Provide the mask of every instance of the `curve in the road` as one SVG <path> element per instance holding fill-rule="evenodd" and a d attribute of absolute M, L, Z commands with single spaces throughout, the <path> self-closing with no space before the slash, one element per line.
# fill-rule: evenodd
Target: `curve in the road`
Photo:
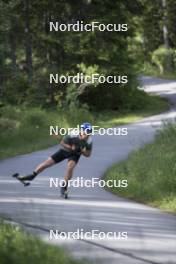
<path fill-rule="evenodd" d="M 62 178 L 65 167 L 65 162 L 57 166 L 52 167 L 41 174 L 32 184 L 30 188 L 25 188 L 9 177 L 14 172 L 19 171 L 22 173 L 30 172 L 35 166 L 45 158 L 53 153 L 58 146 L 41 151 L 5 160 L 0 162 L 0 214 L 9 219 L 25 224 L 31 231 L 39 235 L 50 243 L 58 244 L 63 246 L 71 252 L 76 258 L 86 257 L 93 263 L 130 264 L 155 263 L 176 263 L 176 216 L 170 214 L 164 213 L 159 210 L 118 197 L 97 186 L 96 188 L 70 188 L 70 199 L 67 201 L 59 199 L 59 189 L 55 188 L 49 188 L 49 177 L 57 177 Z M 175 121 L 176 115 L 176 110 L 175 106 L 176 98 L 176 82 L 147 77 L 142 77 L 142 82 L 145 90 L 152 93 L 153 92 L 170 99 L 172 103 L 172 109 L 166 113 L 143 119 L 143 120 L 127 126 L 128 130 L 128 136 L 124 137 L 110 136 L 94 136 L 94 149 L 92 157 L 88 159 L 82 158 L 77 167 L 75 173 L 75 177 L 84 177 L 84 179 L 99 178 L 109 166 L 116 162 L 126 158 L 130 152 L 153 140 L 157 129 L 161 127 L 163 120 L 171 121 Z M 86 232 L 93 230 L 97 230 L 105 232 L 128 232 L 128 239 L 110 240 L 78 241 L 80 240 L 57 240 L 53 241 L 49 240 L 48 230 L 74 231 L 81 228 Z"/>

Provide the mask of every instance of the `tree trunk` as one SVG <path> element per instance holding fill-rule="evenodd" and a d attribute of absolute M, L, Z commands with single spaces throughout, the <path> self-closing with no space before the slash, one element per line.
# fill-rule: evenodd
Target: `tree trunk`
<path fill-rule="evenodd" d="M 24 3 L 25 7 L 24 11 L 25 17 L 25 41 L 26 59 L 26 63 L 28 78 L 29 83 L 33 82 L 32 81 L 33 72 L 32 59 L 32 39 L 30 29 L 30 9 L 29 11 L 30 0 L 25 0 Z"/>
<path fill-rule="evenodd" d="M 12 65 L 13 72 L 15 73 L 17 68 L 16 59 L 16 41 L 15 32 L 15 28 L 13 27 L 13 23 L 12 25 L 12 29 L 9 36 L 10 46 L 10 54 Z"/>
<path fill-rule="evenodd" d="M 170 48 L 169 35 L 167 23 L 168 18 L 167 11 L 167 0 L 162 0 L 163 16 L 163 36 L 164 44 L 165 48 L 169 50 Z M 170 72 L 171 70 L 172 72 L 172 60 L 171 55 L 168 54 L 166 63 L 166 71 Z"/>

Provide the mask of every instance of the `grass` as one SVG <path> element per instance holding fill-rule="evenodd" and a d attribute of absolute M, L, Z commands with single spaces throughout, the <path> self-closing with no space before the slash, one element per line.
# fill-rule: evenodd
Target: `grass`
<path fill-rule="evenodd" d="M 59 247 L 49 245 L 43 242 L 36 237 L 23 232 L 18 226 L 12 226 L 1 221 L 0 224 L 0 263 L 3 264 L 10 264 L 8 263 L 17 264 L 51 264 L 49 263 L 56 264 L 80 264 L 84 262 L 74 260 Z"/>
<path fill-rule="evenodd" d="M 163 210 L 176 213 L 176 164 L 175 160 L 176 154 L 176 125 L 168 125 L 164 130 L 159 132 L 154 142 L 145 146 L 145 147 L 139 150 L 133 152 L 129 155 L 128 159 L 112 166 L 113 167 L 109 168 L 105 174 L 105 180 L 113 179 L 119 180 L 126 179 L 128 180 L 128 188 L 111 188 L 111 191 L 116 194 L 125 197 L 144 203 L 148 204 L 152 206 L 157 207 Z"/>
<path fill-rule="evenodd" d="M 58 140 L 49 135 L 49 129 L 50 125 L 68 128 L 69 127 L 76 127 L 76 125 L 86 121 L 90 122 L 95 125 L 105 128 L 133 122 L 150 115 L 165 111 L 168 107 L 168 104 L 165 100 L 155 96 L 147 96 L 148 101 L 143 111 L 126 111 L 121 112 L 113 111 L 109 112 L 93 113 L 85 109 L 72 109 L 69 111 L 58 110 L 58 111 L 45 110 L 38 108 L 21 107 L 9 106 L 1 107 L 0 122 L 0 157 L 1 159 L 35 151 L 52 146 L 58 143 Z"/>
<path fill-rule="evenodd" d="M 175 80 L 176 78 L 176 72 L 167 72 L 161 73 L 157 67 L 151 64 L 146 62 L 145 64 L 144 62 L 144 67 L 142 73 L 141 73 L 142 75 L 151 76 L 155 77 L 168 79 L 173 80 Z"/>
<path fill-rule="evenodd" d="M 149 96 L 149 101 L 143 109 L 130 111 L 131 110 L 118 112 L 113 111 L 109 112 L 105 112 L 97 114 L 96 117 L 95 121 L 99 126 L 107 128 L 107 127 L 111 127 L 121 125 L 125 125 L 139 120 L 145 117 L 153 115 L 158 114 L 167 110 L 168 110 L 169 106 L 168 102 L 164 99 L 157 96 Z"/>

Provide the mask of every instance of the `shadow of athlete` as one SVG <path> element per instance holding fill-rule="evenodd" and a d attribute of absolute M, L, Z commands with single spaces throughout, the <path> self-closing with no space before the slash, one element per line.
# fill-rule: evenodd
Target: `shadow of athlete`
<path fill-rule="evenodd" d="M 64 182 L 62 187 L 61 185 L 61 194 L 63 194 L 67 190 L 68 182 L 72 177 L 74 168 L 78 162 L 81 155 L 83 155 L 86 157 L 90 157 L 92 150 L 92 138 L 90 135 L 92 132 L 92 127 L 90 123 L 82 123 L 80 131 L 78 135 L 75 135 L 74 133 L 64 136 L 60 143 L 60 149 L 46 160 L 37 166 L 33 172 L 34 173 L 24 176 L 18 175 L 17 179 L 21 181 L 32 181 L 36 176 L 47 168 L 48 168 L 66 159 L 68 159 L 66 171 L 64 178 Z"/>

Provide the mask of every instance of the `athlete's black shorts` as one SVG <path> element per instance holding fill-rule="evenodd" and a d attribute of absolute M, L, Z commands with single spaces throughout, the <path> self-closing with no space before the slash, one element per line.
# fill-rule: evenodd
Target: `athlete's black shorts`
<path fill-rule="evenodd" d="M 81 155 L 82 154 L 80 154 L 76 152 L 70 152 L 64 150 L 64 149 L 60 149 L 50 157 L 56 162 L 54 163 L 58 163 L 64 160 L 65 159 L 72 160 L 76 162 L 77 163 Z"/>

